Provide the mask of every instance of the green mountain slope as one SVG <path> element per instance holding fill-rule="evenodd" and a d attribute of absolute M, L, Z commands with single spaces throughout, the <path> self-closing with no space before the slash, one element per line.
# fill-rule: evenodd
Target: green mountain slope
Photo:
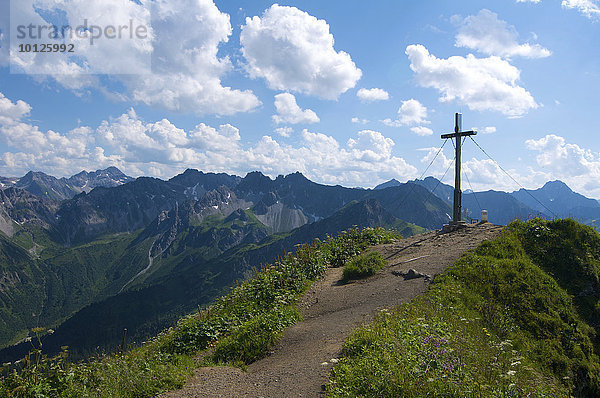
<path fill-rule="evenodd" d="M 331 217 L 299 228 L 289 233 L 267 236 L 266 227 L 257 220 L 250 211 L 237 211 L 226 217 L 215 215 L 204 220 L 200 225 L 183 227 L 169 245 L 154 258 L 152 268 L 128 284 L 126 289 L 115 296 L 89 305 L 64 322 L 52 336 L 48 336 L 44 343 L 45 349 L 50 353 L 59 351 L 61 346 L 67 345 L 71 346 L 71 354 L 84 356 L 94 353 L 97 347 L 107 351 L 114 350 L 120 340 L 123 328 L 127 328 L 133 341 L 145 340 L 171 324 L 180 316 L 194 310 L 199 305 L 206 305 L 229 290 L 236 280 L 245 279 L 260 264 L 273 262 L 275 258 L 293 250 L 299 243 L 310 243 L 316 238 L 324 239 L 330 234 L 356 226 L 363 227 L 385 226 L 410 234 L 424 232 L 422 228 L 402 221 L 391 215 L 374 200 L 350 203 Z M 2 350 L 0 360 L 22 355 L 28 348 L 27 344 Z M 126 263 L 125 258 L 138 246 L 134 243 L 146 235 L 142 231 L 137 236 L 114 264 Z M 137 253 L 148 253 L 148 245 L 135 249 Z M 147 266 L 147 257 L 145 262 L 138 261 L 136 270 Z M 116 279 L 122 287 L 126 278 Z M 162 233 L 171 231 L 168 226 Z M 149 237 L 141 242 L 150 242 Z M 176 225 L 163 221 L 169 226 Z"/>

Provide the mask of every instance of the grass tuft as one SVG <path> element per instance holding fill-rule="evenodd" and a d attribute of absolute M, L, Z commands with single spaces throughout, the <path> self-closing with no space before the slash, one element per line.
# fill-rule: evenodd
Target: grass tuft
<path fill-rule="evenodd" d="M 374 275 L 379 270 L 383 268 L 387 262 L 381 257 L 380 253 L 373 251 L 372 251 L 358 255 L 349 260 L 344 267 L 343 272 L 343 280 L 346 281 L 363 278 Z"/>

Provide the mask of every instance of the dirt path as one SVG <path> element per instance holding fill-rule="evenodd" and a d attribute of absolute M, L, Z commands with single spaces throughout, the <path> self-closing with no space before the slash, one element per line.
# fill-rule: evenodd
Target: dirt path
<path fill-rule="evenodd" d="M 374 248 L 389 260 L 389 265 L 374 276 L 364 280 L 348 284 L 340 284 L 342 268 L 329 268 L 324 278 L 313 285 L 299 304 L 304 317 L 303 321 L 287 329 L 281 341 L 267 357 L 248 366 L 248 372 L 226 367 L 200 368 L 184 388 L 164 395 L 163 398 L 198 397 L 324 397 L 323 387 L 328 382 L 328 373 L 341 353 L 342 345 L 351 331 L 362 324 L 371 321 L 376 310 L 409 301 L 426 290 L 427 284 L 424 278 L 405 280 L 400 274 L 412 268 L 418 272 L 434 276 L 442 272 L 466 251 L 475 247 L 484 240 L 497 237 L 502 228 L 489 224 L 470 226 L 466 229 L 444 234 L 435 231 Z"/>

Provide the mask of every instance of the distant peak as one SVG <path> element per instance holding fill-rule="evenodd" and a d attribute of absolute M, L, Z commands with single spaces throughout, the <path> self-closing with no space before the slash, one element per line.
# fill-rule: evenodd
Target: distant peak
<path fill-rule="evenodd" d="M 542 189 L 547 190 L 551 190 L 555 191 L 560 190 L 565 190 L 572 191 L 568 186 L 568 185 L 563 182 L 559 180 L 554 180 L 556 181 L 550 181 L 543 185 Z"/>
<path fill-rule="evenodd" d="M 247 173 L 243 180 L 250 181 L 272 181 L 270 178 L 259 171 L 254 171 Z"/>
<path fill-rule="evenodd" d="M 384 189 L 390 187 L 399 186 L 403 184 L 394 178 L 392 178 L 392 179 L 386 182 L 382 183 L 378 185 L 374 188 L 375 190 Z"/>
<path fill-rule="evenodd" d="M 297 172 L 292 173 L 284 177 L 284 179 L 295 181 L 309 181 L 301 172 L 297 171 Z"/>
<path fill-rule="evenodd" d="M 568 187 L 566 183 L 565 183 L 560 180 L 555 180 L 553 181 L 545 182 L 544 187 L 555 186 Z"/>
<path fill-rule="evenodd" d="M 47 174 L 43 172 L 39 171 L 29 171 L 25 176 L 21 178 L 21 180 L 26 181 L 32 180 L 38 178 L 45 178 L 52 177 Z"/>
<path fill-rule="evenodd" d="M 109 166 L 109 167 L 103 170 L 97 170 L 100 171 L 105 171 L 112 174 L 120 175 L 124 175 L 124 174 L 121 170 L 114 166 Z"/>
<path fill-rule="evenodd" d="M 262 172 L 258 171 L 252 171 L 247 173 L 246 177 L 252 177 L 259 176 L 266 177 Z"/>
<path fill-rule="evenodd" d="M 203 172 L 196 169 L 188 168 L 181 174 L 184 175 L 200 174 L 204 174 Z"/>

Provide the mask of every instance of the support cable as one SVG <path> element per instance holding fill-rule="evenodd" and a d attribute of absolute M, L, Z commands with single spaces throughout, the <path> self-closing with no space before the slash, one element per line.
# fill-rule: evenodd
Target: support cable
<path fill-rule="evenodd" d="M 436 190 L 442 182 L 442 180 L 443 180 L 450 169 L 454 164 L 456 160 L 455 158 L 450 164 L 442 176 L 438 181 L 438 182 L 434 188 L 429 193 L 424 203 L 427 203 Z"/>
<path fill-rule="evenodd" d="M 431 167 L 445 146 L 448 139 L 445 139 L 445 140 L 430 163 L 422 174 L 419 178 L 418 180 L 421 180 L 430 167 Z M 402 199 L 400 203 L 401 208 L 404 204 L 407 198 L 411 195 L 414 190 L 415 186 L 419 184 L 413 183 L 411 189 L 407 195 Z"/>
<path fill-rule="evenodd" d="M 480 211 L 483 210 L 479 202 L 475 191 L 472 186 L 468 177 L 467 173 L 464 174 L 466 178 L 470 188 L 473 194 Z M 467 136 L 466 135 L 463 139 L 463 145 L 466 140 Z M 469 137 L 471 137 L 470 135 Z"/>
<path fill-rule="evenodd" d="M 439 155 L 443 149 L 448 139 L 445 139 L 444 143 L 442 145 L 430 163 L 422 174 L 419 180 L 422 179 L 425 174 L 432 165 Z"/>
<path fill-rule="evenodd" d="M 466 173 L 464 174 L 468 182 L 470 188 L 472 192 L 478 206 L 480 211 L 483 210 L 483 209 L 480 204 L 477 197 L 476 193 L 472 186 L 468 177 Z"/>
<path fill-rule="evenodd" d="M 558 216 L 550 209 L 544 204 L 540 201 L 534 196 L 526 189 L 514 178 L 494 159 L 471 137 L 470 136 L 471 139 L 480 150 L 491 160 L 514 182 L 521 188 L 538 203 L 542 206 L 556 218 L 558 218 Z"/>

